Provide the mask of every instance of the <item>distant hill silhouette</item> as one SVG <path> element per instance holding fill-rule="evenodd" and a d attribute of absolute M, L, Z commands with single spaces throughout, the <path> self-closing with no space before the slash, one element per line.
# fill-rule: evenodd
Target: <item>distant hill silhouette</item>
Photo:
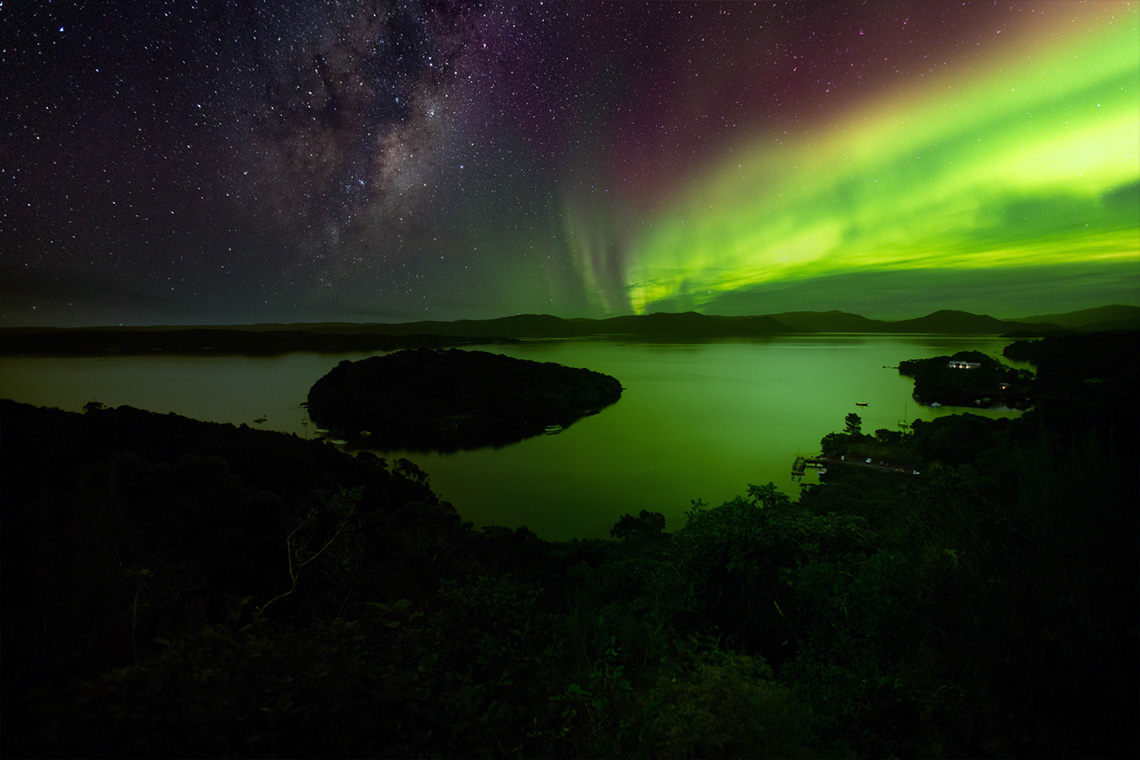
<path fill-rule="evenodd" d="M 970 335 L 1040 336 L 1074 330 L 1089 332 L 1140 328 L 1140 307 L 1115 305 L 1075 312 L 1006 320 L 957 310 L 941 310 L 919 318 L 897 321 L 875 320 L 844 311 L 806 311 L 750 316 L 729 316 L 684 312 L 664 312 L 603 318 L 563 318 L 547 314 L 522 314 L 486 320 L 426 321 L 403 323 L 336 323 L 266 324 L 196 327 L 0 328 L 0 351 L 9 354 L 85 355 L 144 353 L 162 351 L 186 353 L 274 354 L 295 351 L 338 352 L 508 342 L 520 339 L 588 337 L 694 341 L 804 333 L 920 333 Z"/>
<path fill-rule="evenodd" d="M 490 342 L 514 342 L 514 338 L 466 337 L 443 333 L 401 332 L 396 335 L 372 326 L 366 329 L 339 329 L 329 326 L 290 326 L 286 328 L 257 325 L 249 328 L 236 327 L 125 329 L 108 328 L 64 330 L 3 331 L 0 350 L 8 354 L 91 355 L 134 355 L 154 353 L 270 355 L 298 351 L 329 352 L 372 351 L 388 351 L 404 348 L 431 348 Z"/>
<path fill-rule="evenodd" d="M 667 312 L 596 319 L 579 318 L 563 319 L 549 315 L 519 315 L 484 321 L 424 322 L 371 326 L 395 334 L 442 334 L 467 337 L 504 336 L 521 338 L 615 336 L 695 339 L 699 338 L 744 337 L 805 332 L 925 332 L 951 334 L 1003 334 L 1013 331 L 1038 333 L 1060 329 L 1055 325 L 1023 323 L 999 320 L 989 316 L 946 310 L 915 319 L 891 322 L 866 318 L 859 315 L 839 311 L 817 312 L 789 312 L 771 315 L 739 316 L 706 315 L 694 312 L 671 313 Z"/>
<path fill-rule="evenodd" d="M 1140 306 L 1116 304 L 1065 313 L 1041 315 L 1018 318 L 1017 322 L 1036 324 L 1043 323 L 1051 323 L 1064 328 L 1087 331 L 1131 330 L 1140 329 Z"/>
<path fill-rule="evenodd" d="M 616 317 L 599 321 L 606 333 L 659 336 L 706 336 L 711 337 L 764 335 L 787 332 L 787 326 L 767 316 L 734 317 L 719 317 L 690 312 L 678 313 L 656 313 L 647 315 Z"/>
<path fill-rule="evenodd" d="M 694 312 L 672 313 L 661 312 L 645 315 L 629 315 L 600 319 L 578 318 L 565 319 L 549 315 L 524 314 L 488 320 L 460 320 L 452 322 L 420 322 L 383 326 L 393 334 L 418 334 L 429 333 L 463 336 L 505 336 L 521 338 L 543 338 L 605 336 L 611 335 L 716 337 L 761 335 L 788 332 L 788 326 L 767 316 L 727 317 L 705 315 Z"/>
<path fill-rule="evenodd" d="M 795 330 L 807 332 L 880 332 L 890 323 L 871 319 L 851 313 L 833 310 L 825 312 L 802 311 L 773 314 L 771 318 Z"/>
<path fill-rule="evenodd" d="M 1016 322 L 999 320 L 987 315 L 979 315 L 961 311 L 941 310 L 919 318 L 888 323 L 891 331 L 898 332 L 936 333 L 951 334 L 1000 334 L 1015 331 L 1027 331 L 1047 329 L 1056 329 L 1056 325 L 1029 325 Z"/>
<path fill-rule="evenodd" d="M 996 319 L 987 315 L 979 315 L 961 311 L 942 310 L 919 318 L 896 321 L 888 321 L 871 319 L 855 314 L 839 311 L 817 312 L 790 312 L 771 315 L 773 319 L 796 331 L 811 332 L 901 333 L 970 334 L 1005 334 L 1013 332 L 1037 334 L 1059 330 L 1058 325 L 1045 323 L 1031 324 Z"/>

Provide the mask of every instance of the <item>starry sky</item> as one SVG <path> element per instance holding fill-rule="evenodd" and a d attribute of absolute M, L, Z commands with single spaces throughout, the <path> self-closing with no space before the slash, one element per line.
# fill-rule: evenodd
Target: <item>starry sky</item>
<path fill-rule="evenodd" d="M 839 309 L 892 320 L 952 307 L 1009 318 L 1140 300 L 1140 3 L 1120 0 L 760 2 L 675 2 L 283 0 L 0 0 L 0 321 L 3 325 L 192 324 L 486 318 L 528 312 L 572 317 L 689 310 L 725 315 Z"/>

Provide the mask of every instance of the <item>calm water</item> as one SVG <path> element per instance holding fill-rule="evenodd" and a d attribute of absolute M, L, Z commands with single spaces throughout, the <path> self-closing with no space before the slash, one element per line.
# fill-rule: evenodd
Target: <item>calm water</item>
<path fill-rule="evenodd" d="M 679 527 L 691 500 L 701 498 L 714 506 L 745 490 L 747 484 L 773 482 L 793 496 L 799 491 L 789 474 L 795 455 L 817 453 L 820 437 L 843 428 L 845 414 L 855 411 L 863 418 L 864 432 L 896 427 L 900 419 L 929 419 L 962 410 L 919 408 L 910 398 L 912 383 L 884 365 L 971 349 L 998 356 L 1007 339 L 930 336 L 832 335 L 692 344 L 656 344 L 589 341 L 536 342 L 483 348 L 515 357 L 588 368 L 615 376 L 626 388 L 621 400 L 595 416 L 584 418 L 557 435 L 541 436 L 504 447 L 446 454 L 378 451 L 385 457 L 408 456 L 430 474 L 433 489 L 476 525 L 526 526 L 547 539 L 606 536 L 620 515 L 645 509 L 664 513 L 669 529 Z M 0 397 L 76 411 L 92 400 L 215 421 L 260 426 L 304 436 L 315 433 L 300 405 L 312 384 L 340 361 L 372 355 L 296 353 L 273 358 L 160 356 L 80 358 L 0 357 Z M 1015 412 L 981 411 L 987 416 L 1014 416 Z"/>

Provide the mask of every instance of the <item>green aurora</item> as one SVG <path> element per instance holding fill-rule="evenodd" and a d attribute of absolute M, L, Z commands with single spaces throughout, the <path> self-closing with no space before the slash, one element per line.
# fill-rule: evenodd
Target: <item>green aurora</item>
<path fill-rule="evenodd" d="M 1140 0 L 891 0 L 812 2 L 389 3 L 388 24 L 376 24 L 375 3 L 289 1 L 243 14 L 222 0 L 205 0 L 203 8 L 145 17 L 117 4 L 16 4 L 1 113 L 7 139 L 0 194 L 0 325 L 192 324 L 492 318 L 521 313 L 598 317 L 658 311 L 752 314 L 839 309 L 892 320 L 957 308 L 1010 318 L 1140 300 Z"/>
<path fill-rule="evenodd" d="M 1140 286 L 1140 158 L 1140 14 L 1136 6 L 1117 3 L 1076 35 L 1071 31 L 1050 47 L 1039 41 L 1050 35 L 1034 34 L 1003 60 L 981 62 L 958 75 L 926 78 L 922 87 L 893 92 L 799 136 L 761 134 L 726 148 L 718 163 L 671 198 L 626 250 L 630 305 L 638 312 L 684 308 L 715 311 L 718 297 L 757 288 L 788 287 L 809 279 L 873 272 L 940 271 L 965 288 L 993 276 L 1033 278 L 1037 266 L 1095 278 L 1097 271 L 1130 287 Z"/>

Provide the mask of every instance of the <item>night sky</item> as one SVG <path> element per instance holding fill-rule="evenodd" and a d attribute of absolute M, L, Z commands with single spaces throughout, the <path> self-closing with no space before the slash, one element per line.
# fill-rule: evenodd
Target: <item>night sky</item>
<path fill-rule="evenodd" d="M 178 324 L 486 318 L 524 312 L 577 316 L 692 310 L 723 314 L 840 309 L 891 320 L 953 307 L 1009 318 L 1140 300 L 1140 3 L 1115 0 L 812 2 L 410 2 L 286 0 L 0 1 L 0 20 L 0 320 L 5 325 Z"/>

